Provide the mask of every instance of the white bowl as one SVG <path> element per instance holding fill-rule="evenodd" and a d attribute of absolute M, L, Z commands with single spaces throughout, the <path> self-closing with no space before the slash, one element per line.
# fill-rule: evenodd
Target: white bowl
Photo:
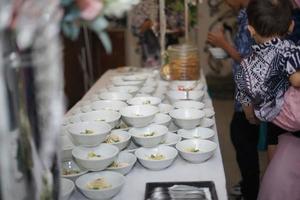
<path fill-rule="evenodd" d="M 151 96 L 156 97 L 161 99 L 162 102 L 165 98 L 165 94 L 161 93 L 155 93 Z"/>
<path fill-rule="evenodd" d="M 211 128 L 215 125 L 215 121 L 212 119 L 208 118 L 204 118 L 201 120 L 200 127 L 207 128 Z"/>
<path fill-rule="evenodd" d="M 150 86 L 145 86 L 141 88 L 139 92 L 148 94 L 152 94 L 155 90 L 155 88 Z"/>
<path fill-rule="evenodd" d="M 173 104 L 178 101 L 184 100 L 188 100 L 201 101 L 205 93 L 202 91 L 189 91 L 188 93 L 184 91 L 176 91 L 172 90 L 167 92 L 166 95 L 169 101 Z"/>
<path fill-rule="evenodd" d="M 168 128 L 164 126 L 151 124 L 151 125 L 148 126 L 143 128 L 131 128 L 129 131 L 132 137 L 134 142 L 139 145 L 145 147 L 153 147 L 160 144 L 165 138 L 168 131 Z"/>
<path fill-rule="evenodd" d="M 186 129 L 192 129 L 199 125 L 204 117 L 204 115 L 205 115 L 203 111 L 195 109 L 177 109 L 175 110 L 174 110 L 169 113 L 172 118 L 174 119 L 174 123 L 181 128 Z"/>
<path fill-rule="evenodd" d="M 167 146 L 162 146 L 164 145 L 153 148 L 140 148 L 135 151 L 135 154 L 141 164 L 146 168 L 153 170 L 160 170 L 164 169 L 168 167 L 173 163 L 176 158 L 178 154 L 177 150 L 175 148 Z M 151 158 L 153 156 L 162 156 L 164 157 L 160 160 L 156 160 Z"/>
<path fill-rule="evenodd" d="M 168 87 L 170 83 L 169 81 L 159 80 L 158 83 L 158 87 L 162 86 L 163 87 Z"/>
<path fill-rule="evenodd" d="M 69 134 L 64 134 L 66 135 L 61 135 L 61 138 L 60 138 L 62 145 L 62 160 L 68 160 L 72 159 L 72 151 L 75 146 L 73 142 L 70 138 Z"/>
<path fill-rule="evenodd" d="M 171 118 L 170 116 L 166 114 L 159 113 L 157 114 L 156 114 L 153 120 L 153 124 L 162 125 L 167 127 L 169 126 L 171 122 Z"/>
<path fill-rule="evenodd" d="M 142 93 L 138 93 L 134 96 L 137 97 L 150 97 L 151 95 L 150 94 Z"/>
<path fill-rule="evenodd" d="M 165 141 L 162 141 L 161 145 L 174 146 L 183 139 L 177 134 L 170 132 L 168 132 L 164 140 Z"/>
<path fill-rule="evenodd" d="M 73 160 L 69 160 L 67 161 L 63 161 L 62 164 L 62 171 L 61 175 L 63 178 L 67 178 L 73 181 L 74 181 L 80 176 L 88 172 L 87 170 L 80 168 Z"/>
<path fill-rule="evenodd" d="M 189 90 L 203 90 L 204 88 L 204 84 L 198 81 L 174 81 L 170 83 L 169 88 L 172 90 L 178 91 Z"/>
<path fill-rule="evenodd" d="M 157 93 L 164 93 L 162 94 L 167 93 L 165 92 L 169 89 L 166 87 L 162 86 L 158 86 L 155 91 Z"/>
<path fill-rule="evenodd" d="M 103 142 L 111 130 L 111 126 L 109 124 L 102 122 L 81 122 L 68 126 L 68 131 L 74 140 L 76 144 L 80 145 L 89 146 L 94 146 L 98 145 Z"/>
<path fill-rule="evenodd" d="M 116 147 L 112 145 L 108 144 L 100 144 L 99 146 L 95 147 L 84 147 L 80 146 L 76 147 L 72 150 L 72 154 L 76 161 L 79 165 L 80 166 L 91 171 L 99 171 L 103 170 L 109 166 L 115 159 L 116 158 L 119 151 L 120 150 Z M 89 158 L 88 154 L 93 152 L 97 155 L 101 155 L 98 157 Z"/>
<path fill-rule="evenodd" d="M 96 94 L 100 94 L 104 92 L 108 92 L 108 89 L 106 88 L 102 88 L 95 91 Z"/>
<path fill-rule="evenodd" d="M 211 129 L 207 128 L 197 127 L 197 128 L 190 130 L 186 130 L 182 129 L 178 130 L 178 135 L 185 139 L 212 139 L 214 136 L 215 135 L 215 131 Z"/>
<path fill-rule="evenodd" d="M 101 93 L 100 94 L 94 94 L 89 96 L 88 98 L 91 102 L 99 101 L 99 100 L 103 100 L 100 98 L 100 95 Z M 102 92 L 103 93 L 103 92 Z"/>
<path fill-rule="evenodd" d="M 169 104 L 160 104 L 158 105 L 160 113 L 167 114 L 175 108 L 171 105 Z"/>
<path fill-rule="evenodd" d="M 149 105 L 138 105 L 134 106 L 129 106 L 122 109 L 121 110 L 120 112 L 123 120 L 127 125 L 135 127 L 144 127 L 151 123 L 155 115 L 159 111 L 157 107 Z"/>
<path fill-rule="evenodd" d="M 122 174 L 125 175 L 129 173 L 135 164 L 137 160 L 136 156 L 130 153 L 124 152 L 120 152 L 117 159 L 115 161 L 117 164 L 117 166 L 112 166 L 112 165 L 107 168 L 107 170 L 117 172 Z"/>
<path fill-rule="evenodd" d="M 137 97 L 133 98 L 127 101 L 128 104 L 133 105 L 153 105 L 155 106 L 161 103 L 161 99 L 156 97 Z"/>
<path fill-rule="evenodd" d="M 74 185 L 73 181 L 63 178 L 60 179 L 61 186 L 60 184 L 61 189 L 61 193 L 60 198 L 62 200 L 68 200 L 70 198 L 71 194 L 74 190 L 75 189 L 75 185 Z"/>
<path fill-rule="evenodd" d="M 74 115 L 81 114 L 82 113 L 81 108 L 82 107 L 74 107 L 76 108 L 72 108 L 70 112 L 73 116 Z"/>
<path fill-rule="evenodd" d="M 228 54 L 223 49 L 218 47 L 213 47 L 215 48 L 211 47 L 213 48 L 209 48 L 209 52 L 211 53 L 214 58 L 219 59 L 223 59 L 228 57 Z"/>
<path fill-rule="evenodd" d="M 198 109 L 200 110 L 204 108 L 206 106 L 202 103 L 197 101 L 193 101 L 187 100 L 185 101 L 181 101 L 175 102 L 173 106 L 176 108 L 180 109 L 181 108 L 185 108 Z"/>
<path fill-rule="evenodd" d="M 132 95 L 135 96 L 139 89 L 138 87 L 134 86 L 120 86 L 116 87 L 109 87 L 109 91 L 114 92 L 121 92 L 125 93 L 124 92 Z"/>
<path fill-rule="evenodd" d="M 89 105 L 85 105 L 80 108 L 83 114 L 84 113 L 91 112 L 92 110 L 91 106 Z"/>
<path fill-rule="evenodd" d="M 123 175 L 119 173 L 107 171 L 103 171 L 105 172 L 98 172 L 86 174 L 78 178 L 75 183 L 77 187 L 84 195 L 85 196 L 91 199 L 98 200 L 107 200 L 111 199 L 119 193 L 125 183 L 125 179 Z M 98 190 L 88 189 L 87 186 L 90 182 L 100 178 L 102 178 L 112 187 Z"/>
<path fill-rule="evenodd" d="M 120 124 L 120 122 L 121 114 L 115 111 L 107 110 L 97 110 L 99 111 L 94 111 L 87 113 L 81 115 L 81 119 L 82 121 L 97 122 L 103 122 L 107 123 L 113 128 L 114 128 Z"/>
<path fill-rule="evenodd" d="M 134 86 L 141 87 L 141 85 L 145 82 L 143 81 L 128 81 L 118 80 L 114 80 L 112 81 L 115 86 Z"/>
<path fill-rule="evenodd" d="M 81 119 L 80 118 L 82 114 L 78 114 L 71 116 L 67 118 L 69 122 L 69 124 L 77 123 L 81 121 Z"/>
<path fill-rule="evenodd" d="M 90 105 L 91 103 L 91 101 L 89 100 L 80 100 L 78 103 L 78 105 L 82 107 L 83 106 Z"/>
<path fill-rule="evenodd" d="M 148 77 L 148 75 L 144 73 L 138 73 L 136 74 L 128 75 L 121 78 L 125 81 L 145 81 Z"/>
<path fill-rule="evenodd" d="M 205 161 L 212 157 L 214 153 L 217 148 L 217 144 L 214 142 L 207 140 L 192 139 L 188 140 L 184 140 L 176 144 L 176 148 L 179 152 L 182 157 L 186 160 L 193 163 L 200 163 Z M 189 150 L 200 150 L 197 152 L 192 152 Z"/>
<path fill-rule="evenodd" d="M 131 136 L 128 132 L 120 130 L 113 130 L 110 135 L 108 135 L 105 141 L 105 143 L 114 145 L 114 146 L 118 147 L 118 148 L 120 151 L 124 149 L 128 146 L 130 142 Z"/>
<path fill-rule="evenodd" d="M 100 94 L 100 98 L 104 100 L 113 100 L 126 101 L 132 98 L 132 95 L 129 94 L 124 92 L 104 92 Z"/>
<path fill-rule="evenodd" d="M 157 87 L 157 84 L 155 79 L 147 79 L 144 85 L 144 86 L 148 87 L 152 87 L 153 88 Z"/>
<path fill-rule="evenodd" d="M 102 101 L 97 101 L 93 102 L 91 106 L 92 110 L 98 111 L 99 110 L 104 110 L 121 111 L 119 110 L 127 106 L 127 104 L 126 103 L 122 101 L 112 100 L 100 100 Z"/>
<path fill-rule="evenodd" d="M 213 118 L 215 116 L 215 112 L 214 112 L 213 108 L 206 108 L 202 110 L 205 112 L 205 117 L 208 118 Z"/>

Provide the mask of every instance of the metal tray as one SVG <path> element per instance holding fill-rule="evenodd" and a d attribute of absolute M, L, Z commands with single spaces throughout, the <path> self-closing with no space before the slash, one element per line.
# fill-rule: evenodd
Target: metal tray
<path fill-rule="evenodd" d="M 198 182 L 156 182 L 146 183 L 145 200 L 211 200 L 218 200 L 218 199 L 214 182 L 210 181 L 200 181 Z M 185 191 L 180 194 L 180 190 L 175 192 L 180 196 L 177 196 L 171 195 L 168 188 L 169 188 L 178 185 L 191 186 L 199 188 L 199 191 L 203 190 L 204 194 L 205 192 L 205 197 L 197 197 L 197 195 L 194 195 L 194 197 L 186 195 L 186 191 Z"/>

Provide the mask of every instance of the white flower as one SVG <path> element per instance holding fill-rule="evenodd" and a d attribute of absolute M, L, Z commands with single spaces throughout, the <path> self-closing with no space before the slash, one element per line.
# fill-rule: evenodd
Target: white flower
<path fill-rule="evenodd" d="M 105 5 L 104 14 L 108 16 L 113 16 L 120 17 L 128 10 L 134 5 L 138 4 L 140 0 L 107 0 L 106 2 L 105 0 Z"/>

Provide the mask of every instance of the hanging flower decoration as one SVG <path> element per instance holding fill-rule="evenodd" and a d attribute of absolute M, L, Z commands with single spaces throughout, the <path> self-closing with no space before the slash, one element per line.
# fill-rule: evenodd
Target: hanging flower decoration
<path fill-rule="evenodd" d="M 96 33 L 101 41 L 107 52 L 111 52 L 112 49 L 109 37 L 105 30 L 108 26 L 108 22 L 105 16 L 121 17 L 122 15 L 134 5 L 138 4 L 140 0 L 61 0 L 61 5 L 64 11 L 64 16 L 62 20 L 62 30 L 65 36 L 69 37 L 70 39 L 75 40 L 79 35 L 81 26 L 85 26 Z"/>
<path fill-rule="evenodd" d="M 166 0 L 166 5 L 167 11 L 169 10 L 173 12 L 179 13 L 178 16 L 181 16 L 179 17 L 183 18 L 185 6 L 185 1 L 183 0 L 173 1 L 175 0 Z M 189 10 L 189 18 L 191 27 L 194 27 L 197 23 L 197 4 L 198 2 L 202 3 L 201 2 L 200 0 L 188 0 Z M 181 20 L 183 20 L 182 18 Z"/>

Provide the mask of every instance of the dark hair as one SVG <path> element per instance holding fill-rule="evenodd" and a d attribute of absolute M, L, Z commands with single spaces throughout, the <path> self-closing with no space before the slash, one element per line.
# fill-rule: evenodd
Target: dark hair
<path fill-rule="evenodd" d="M 249 24 L 253 27 L 258 34 L 263 37 L 269 37 L 277 35 L 284 36 L 288 31 L 290 25 L 292 21 L 292 5 L 290 1 L 286 0 L 250 0 L 247 8 L 247 12 Z"/>

